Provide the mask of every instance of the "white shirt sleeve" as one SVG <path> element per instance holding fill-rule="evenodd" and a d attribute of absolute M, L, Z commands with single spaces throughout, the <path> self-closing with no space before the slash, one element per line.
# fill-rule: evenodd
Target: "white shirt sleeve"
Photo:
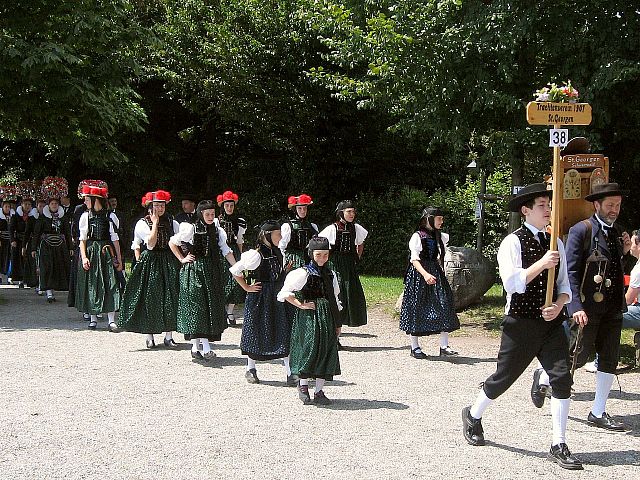
<path fill-rule="evenodd" d="M 330 225 L 326 227 L 320 232 L 318 236 L 322 237 L 327 238 L 330 244 L 331 245 L 335 245 L 336 237 L 336 229 L 335 224 L 330 224 Z"/>
<path fill-rule="evenodd" d="M 522 268 L 521 253 L 521 249 L 520 242 L 517 236 L 513 234 L 510 234 L 501 242 L 497 256 L 499 271 L 505 291 L 510 294 L 517 293 L 524 293 L 526 289 L 526 269 Z"/>
<path fill-rule="evenodd" d="M 363 227 L 359 224 L 355 224 L 355 245 L 359 245 L 363 244 L 368 234 L 368 231 Z"/>
<path fill-rule="evenodd" d="M 237 239 L 236 243 L 239 245 L 243 245 L 244 241 L 244 235 L 247 229 L 246 228 L 246 227 L 239 226 L 238 229 Z"/>
<path fill-rule="evenodd" d="M 630 273 L 630 280 L 629 287 L 634 288 L 640 288 L 640 263 L 639 263 L 635 266 L 634 266 Z"/>
<path fill-rule="evenodd" d="M 175 234 L 179 232 L 179 229 L 180 225 L 177 221 L 173 220 L 173 225 L 172 223 L 173 230 L 173 234 Z"/>
<path fill-rule="evenodd" d="M 140 219 L 136 224 L 134 232 L 134 239 L 132 243 L 132 250 L 135 250 L 136 248 L 140 248 L 142 244 L 147 244 L 151 233 L 151 229 L 144 220 L 145 219 Z"/>
<path fill-rule="evenodd" d="M 278 245 L 279 249 L 284 253 L 286 249 L 291 238 L 291 228 L 290 223 L 286 222 L 281 225 L 281 239 Z"/>
<path fill-rule="evenodd" d="M 115 214 L 110 212 L 109 216 L 111 221 L 109 223 L 110 238 L 112 242 L 115 241 L 119 241 L 119 236 L 116 230 L 120 228 L 119 225 L 119 220 Z M 115 224 L 115 229 L 114 227 Z"/>
<path fill-rule="evenodd" d="M 88 237 L 88 212 L 84 212 L 81 216 L 79 222 L 79 240 L 82 241 L 87 241 Z"/>
<path fill-rule="evenodd" d="M 317 224 L 313 223 L 311 223 L 312 227 L 314 228 L 316 232 L 319 232 L 319 228 Z"/>
<path fill-rule="evenodd" d="M 420 254 L 422 250 L 422 242 L 419 233 L 415 232 L 411 237 L 409 243 L 410 257 L 410 261 L 419 260 L 420 258 Z"/>
<path fill-rule="evenodd" d="M 283 286 L 281 290 L 277 295 L 277 301 L 284 302 L 289 297 L 295 294 L 295 292 L 300 291 L 305 286 L 309 274 L 305 268 L 297 268 L 286 275 Z"/>
<path fill-rule="evenodd" d="M 179 226 L 178 232 L 170 238 L 169 242 L 174 245 L 180 247 L 183 242 L 189 244 L 193 244 L 193 239 L 195 228 L 195 226 L 189 222 L 182 222 Z"/>
<path fill-rule="evenodd" d="M 247 270 L 251 271 L 257 269 L 260 264 L 262 259 L 260 254 L 256 249 L 252 249 L 242 253 L 240 259 L 234 265 L 229 268 L 229 270 L 233 275 L 237 276 L 241 276 L 243 271 Z"/>
<path fill-rule="evenodd" d="M 226 233 L 223 229 L 218 226 L 217 225 L 218 233 L 218 245 L 223 256 L 225 256 L 232 252 L 232 250 L 228 247 L 227 242 L 227 238 Z"/>

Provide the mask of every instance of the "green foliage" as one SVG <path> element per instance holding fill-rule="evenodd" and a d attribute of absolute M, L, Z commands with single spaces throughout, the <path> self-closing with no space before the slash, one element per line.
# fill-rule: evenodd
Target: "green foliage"
<path fill-rule="evenodd" d="M 450 234 L 450 246 L 465 246 L 475 248 L 477 232 L 477 221 L 474 216 L 476 200 L 480 187 L 476 179 L 468 177 L 465 182 L 457 183 L 453 189 L 439 190 L 429 195 L 422 191 L 407 188 L 391 191 L 384 195 L 365 194 L 358 199 L 359 222 L 370 232 L 365 244 L 365 253 L 360 265 L 361 271 L 375 275 L 403 275 L 408 263 L 408 241 L 417 228 L 423 207 L 431 205 L 445 208 L 445 223 L 442 230 Z M 508 215 L 505 210 L 504 199 L 497 202 L 485 202 L 485 233 L 483 237 L 485 246 L 483 253 L 487 258 L 494 260 L 500 242 L 505 234 Z M 508 175 L 505 170 L 499 170 L 489 176 L 487 183 L 487 193 L 505 197 L 509 191 Z"/>
<path fill-rule="evenodd" d="M 116 143 L 116 135 L 123 130 L 141 131 L 145 120 L 145 114 L 137 103 L 138 97 L 130 85 L 139 69 L 136 59 L 136 47 L 148 40 L 148 35 L 137 23 L 132 13 L 131 2 L 126 0 L 104 1 L 74 0 L 59 1 L 43 0 L 29 0 L 17 2 L 3 2 L 0 10 L 0 137 L 14 141 L 35 140 L 52 152 L 80 156 L 89 163 L 103 164 L 111 160 L 122 160 L 123 156 Z"/>

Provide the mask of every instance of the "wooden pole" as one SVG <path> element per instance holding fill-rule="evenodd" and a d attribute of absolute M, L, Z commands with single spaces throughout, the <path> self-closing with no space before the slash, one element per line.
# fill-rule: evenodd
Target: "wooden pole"
<path fill-rule="evenodd" d="M 562 183 L 562 167 L 560 161 L 560 147 L 557 146 L 553 148 L 552 192 L 553 190 L 551 222 L 550 247 L 550 251 L 554 251 L 558 249 L 557 242 L 560 232 L 561 210 L 563 194 Z M 553 300 L 553 292 L 555 277 L 555 272 L 556 268 L 549 268 L 548 273 L 545 307 L 551 306 Z M 554 123 L 554 129 L 559 129 L 561 125 Z"/>

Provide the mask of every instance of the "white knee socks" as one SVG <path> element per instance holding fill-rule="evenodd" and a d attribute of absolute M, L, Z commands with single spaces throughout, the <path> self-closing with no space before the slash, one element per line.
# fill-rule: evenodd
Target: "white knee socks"
<path fill-rule="evenodd" d="M 614 378 L 614 374 L 598 371 L 596 374 L 596 388 L 595 397 L 591 412 L 595 416 L 600 418 L 606 410 L 606 403 Z"/>
<path fill-rule="evenodd" d="M 93 315 L 89 316 L 91 317 L 91 322 L 96 322 L 97 324 L 97 315 Z"/>
<path fill-rule="evenodd" d="M 308 378 L 306 379 L 304 379 L 300 378 L 299 380 L 300 386 L 307 386 L 308 388 L 309 382 Z"/>
<path fill-rule="evenodd" d="M 196 339 L 191 339 L 192 347 L 192 352 L 196 353 L 198 350 L 199 339 L 195 338 Z"/>
<path fill-rule="evenodd" d="M 211 350 L 210 344 L 208 339 L 206 338 L 200 338 L 199 341 L 201 342 L 203 349 L 203 355 L 209 353 Z"/>
<path fill-rule="evenodd" d="M 115 310 L 114 312 L 110 312 L 106 315 L 108 315 L 108 323 L 115 323 Z"/>
<path fill-rule="evenodd" d="M 256 361 L 250 358 L 247 358 L 247 368 L 246 366 L 247 371 L 251 370 L 256 368 Z"/>
<path fill-rule="evenodd" d="M 440 335 L 440 348 L 446 348 L 449 344 L 449 333 L 447 332 L 441 332 Z"/>
<path fill-rule="evenodd" d="M 290 364 L 290 360 L 288 356 L 284 358 L 283 359 L 283 363 L 285 371 L 287 377 L 291 375 Z"/>
<path fill-rule="evenodd" d="M 165 339 L 167 340 L 171 340 L 172 338 L 172 333 L 170 330 L 169 332 L 165 332 Z"/>
<path fill-rule="evenodd" d="M 317 393 L 321 391 L 322 390 L 325 383 L 325 379 L 319 379 L 317 378 L 315 382 L 315 393 Z"/>
<path fill-rule="evenodd" d="M 482 389 L 477 398 L 474 404 L 470 410 L 470 414 L 473 418 L 478 419 L 482 418 L 482 416 L 487 407 L 493 403 L 493 400 L 489 399 L 486 395 L 483 389 Z"/>
<path fill-rule="evenodd" d="M 411 349 L 414 350 L 420 347 L 419 344 L 418 337 L 413 335 L 409 335 L 411 344 Z"/>
<path fill-rule="evenodd" d="M 232 314 L 235 306 L 235 304 L 228 304 L 226 307 L 226 313 L 228 314 Z"/>
<path fill-rule="evenodd" d="M 552 396 L 550 403 L 552 419 L 552 445 L 557 445 L 561 443 L 566 443 L 566 429 L 570 403 L 570 399 L 558 399 Z"/>

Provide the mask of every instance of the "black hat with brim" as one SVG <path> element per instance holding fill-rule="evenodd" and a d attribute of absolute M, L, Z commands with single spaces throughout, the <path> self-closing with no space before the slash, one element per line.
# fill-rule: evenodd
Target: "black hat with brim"
<path fill-rule="evenodd" d="M 618 183 L 604 183 L 606 184 L 595 185 L 592 190 L 593 190 L 589 195 L 585 196 L 585 200 L 590 202 L 602 199 L 602 198 L 614 196 L 626 196 L 629 194 L 629 190 L 621 190 Z"/>
<path fill-rule="evenodd" d="M 545 197 L 552 198 L 552 190 L 548 190 L 546 183 L 536 183 L 523 187 L 508 203 L 508 210 L 512 212 L 519 212 L 521 206 L 533 199 L 540 197 Z"/>
<path fill-rule="evenodd" d="M 197 196 L 191 193 L 185 193 L 179 196 L 179 197 L 181 201 L 186 200 L 190 201 L 194 203 L 198 203 Z"/>
<path fill-rule="evenodd" d="M 330 250 L 330 245 L 328 239 L 324 237 L 314 236 L 309 241 L 308 246 L 308 250 L 311 252 L 317 250 Z"/>
<path fill-rule="evenodd" d="M 259 227 L 260 230 L 266 232 L 270 232 L 276 230 L 280 230 L 281 228 L 281 224 L 279 221 L 275 220 L 265 220 Z"/>

